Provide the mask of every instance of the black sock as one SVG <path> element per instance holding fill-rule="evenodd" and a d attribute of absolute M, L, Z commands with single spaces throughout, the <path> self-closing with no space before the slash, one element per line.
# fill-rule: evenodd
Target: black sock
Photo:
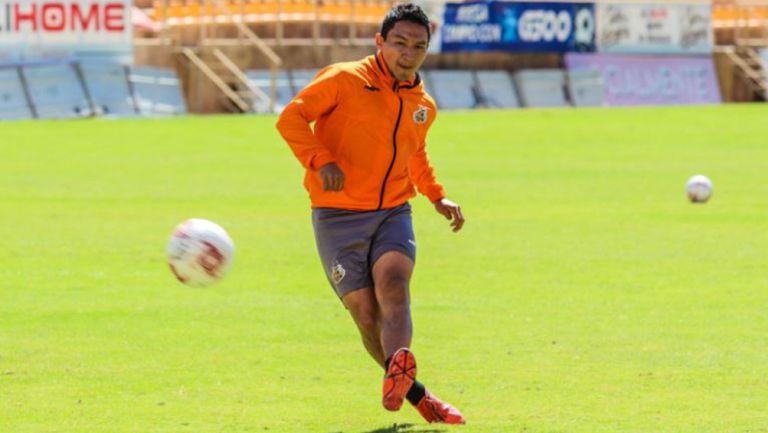
<path fill-rule="evenodd" d="M 407 400 L 412 404 L 417 405 L 426 394 L 426 389 L 424 385 L 418 381 L 415 380 L 412 386 L 406 395 Z"/>

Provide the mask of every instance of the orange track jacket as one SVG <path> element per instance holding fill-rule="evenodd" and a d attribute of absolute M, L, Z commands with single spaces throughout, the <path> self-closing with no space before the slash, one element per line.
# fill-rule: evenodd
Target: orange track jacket
<path fill-rule="evenodd" d="M 436 106 L 433 99 L 426 93 L 418 74 L 413 82 L 400 82 L 392 76 L 382 57 L 378 54 L 356 62 L 334 64 L 323 69 L 283 110 L 276 126 L 300 162 L 306 169 L 304 184 L 309 193 L 313 208 L 326 207 L 365 211 L 397 207 L 416 195 L 415 187 L 432 201 L 445 197 L 444 189 L 436 180 L 425 149 L 426 132 L 436 117 Z M 324 191 L 318 171 L 321 166 L 334 161 L 345 174 L 345 182 L 342 191 Z M 315 121 L 314 132 L 309 125 Z"/>

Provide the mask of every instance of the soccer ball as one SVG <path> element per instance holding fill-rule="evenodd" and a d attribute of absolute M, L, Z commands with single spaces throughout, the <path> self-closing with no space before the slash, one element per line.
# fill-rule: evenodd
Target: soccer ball
<path fill-rule="evenodd" d="M 694 203 L 705 203 L 711 196 L 713 192 L 713 185 L 710 179 L 703 175 L 695 175 L 688 180 L 686 189 L 689 200 Z"/>
<path fill-rule="evenodd" d="M 203 219 L 189 219 L 178 225 L 171 236 L 166 248 L 170 269 L 179 281 L 189 286 L 196 287 L 204 287 L 215 283 L 226 275 L 232 264 L 234 253 L 234 246 L 233 242 L 224 229 L 213 222 Z"/>

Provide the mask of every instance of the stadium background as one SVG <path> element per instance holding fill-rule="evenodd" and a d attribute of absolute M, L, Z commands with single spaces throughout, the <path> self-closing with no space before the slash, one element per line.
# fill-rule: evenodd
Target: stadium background
<path fill-rule="evenodd" d="M 276 112 L 325 64 L 362 58 L 373 51 L 372 37 L 391 2 L 346 0 L 146 0 L 42 2 L 4 2 L 0 7 L 0 118 L 52 118 L 234 112 Z M 427 87 L 442 108 L 717 104 L 723 102 L 762 101 L 766 100 L 766 41 L 768 37 L 768 3 L 759 1 L 715 1 L 481 2 L 451 3 L 430 0 L 421 2 L 434 21 L 434 39 L 423 71 Z"/>

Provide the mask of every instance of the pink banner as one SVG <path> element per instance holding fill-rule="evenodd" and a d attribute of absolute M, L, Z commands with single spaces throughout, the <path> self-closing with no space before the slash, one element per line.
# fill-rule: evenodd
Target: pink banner
<path fill-rule="evenodd" d="M 605 105 L 613 106 L 717 104 L 721 102 L 720 92 L 713 62 L 710 56 L 683 57 L 679 56 L 627 56 L 603 54 L 569 54 L 565 58 L 568 70 L 596 70 L 602 73 L 602 85 Z"/>

